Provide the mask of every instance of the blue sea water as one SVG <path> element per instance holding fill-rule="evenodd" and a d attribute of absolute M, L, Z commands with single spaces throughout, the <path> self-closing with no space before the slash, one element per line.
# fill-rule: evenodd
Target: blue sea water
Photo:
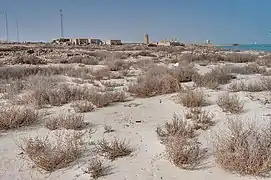
<path fill-rule="evenodd" d="M 234 46 L 231 45 L 227 46 L 218 46 L 216 47 L 228 50 L 237 50 L 242 51 L 249 50 L 260 51 L 271 52 L 271 44 L 244 44 L 242 45 L 241 43 L 240 45 Z"/>

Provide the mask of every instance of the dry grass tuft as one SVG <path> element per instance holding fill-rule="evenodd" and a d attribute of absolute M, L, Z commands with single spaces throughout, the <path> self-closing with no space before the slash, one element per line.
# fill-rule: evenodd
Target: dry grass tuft
<path fill-rule="evenodd" d="M 75 101 L 71 103 L 71 107 L 73 107 L 75 111 L 76 112 L 80 113 L 89 112 L 93 111 L 96 107 L 89 101 L 83 100 L 77 100 L 79 101 Z"/>
<path fill-rule="evenodd" d="M 225 67 L 228 71 L 228 72 L 232 73 L 243 74 L 245 75 L 250 74 L 262 74 L 266 73 L 266 68 L 262 67 L 261 67 L 258 65 L 254 63 L 252 64 L 251 64 L 244 66 L 229 66 Z"/>
<path fill-rule="evenodd" d="M 39 115 L 38 117 L 38 113 L 34 108 L 25 106 L 21 106 L 7 105 L 9 106 L 4 106 L 0 108 L 0 130 L 4 130 L 13 129 L 21 127 L 30 125 L 36 122 L 37 122 Z"/>
<path fill-rule="evenodd" d="M 137 83 L 129 86 L 129 92 L 135 94 L 140 97 L 149 97 L 157 95 L 172 93 L 178 91 L 180 87 L 178 80 L 172 76 L 168 69 L 164 67 L 160 67 L 159 66 L 149 69 L 146 73 L 146 75 L 142 76 L 137 79 Z"/>
<path fill-rule="evenodd" d="M 20 56 L 16 57 L 11 60 L 10 60 L 6 63 L 15 64 L 27 64 L 38 65 L 47 64 L 47 61 L 44 60 L 36 56 L 30 55 L 32 56 Z"/>
<path fill-rule="evenodd" d="M 206 130 L 212 126 L 214 125 L 214 121 L 212 121 L 213 115 L 206 111 L 205 111 L 200 108 L 191 108 L 189 112 L 185 114 L 187 119 L 191 119 L 194 124 L 194 128 L 198 130 L 199 129 Z"/>
<path fill-rule="evenodd" d="M 133 150 L 130 145 L 129 142 L 124 141 L 126 140 L 120 140 L 116 138 L 113 141 L 109 142 L 104 139 L 98 142 L 97 149 L 97 151 L 106 157 L 113 161 L 114 160 L 120 157 L 122 157 L 130 155 L 133 151 Z"/>
<path fill-rule="evenodd" d="M 237 82 L 230 84 L 229 89 L 234 92 L 245 91 L 252 92 L 269 91 L 271 90 L 271 77 L 262 77 L 260 81 L 251 81 L 246 83 L 242 81 L 238 82 Z"/>
<path fill-rule="evenodd" d="M 260 129 L 253 124 L 245 124 L 238 120 L 229 120 L 228 125 L 227 131 L 220 132 L 216 134 L 215 143 L 214 142 L 215 151 L 215 155 L 216 161 L 220 166 L 226 170 L 244 175 L 248 175 L 265 176 L 269 174 L 271 170 L 271 158 L 270 160 L 271 152 L 271 144 L 270 137 L 271 133 L 270 128 L 270 124 L 268 127 Z"/>
<path fill-rule="evenodd" d="M 67 59 L 64 59 L 60 60 L 59 64 L 60 63 L 65 64 L 69 64 L 76 63 L 88 65 L 97 65 L 99 64 L 99 60 L 95 57 L 90 56 L 90 57 L 77 56 L 73 56 Z"/>
<path fill-rule="evenodd" d="M 236 53 L 229 53 L 231 54 L 227 54 L 225 58 L 225 61 L 236 63 L 240 63 L 255 62 L 258 57 L 255 55 L 250 54 Z"/>
<path fill-rule="evenodd" d="M 165 142 L 169 136 L 181 136 L 189 138 L 193 138 L 195 136 L 195 132 L 193 128 L 184 118 L 174 114 L 173 117 L 172 122 L 166 122 L 163 128 L 159 127 L 157 127 L 156 131 L 159 137 L 160 139 L 161 137 L 162 142 Z"/>
<path fill-rule="evenodd" d="M 82 152 L 82 148 L 81 144 L 80 135 L 76 134 L 68 135 L 64 134 L 58 134 L 53 138 L 48 136 L 48 135 L 43 138 L 39 137 L 23 139 L 23 144 L 19 146 L 28 156 L 34 163 L 37 167 L 50 172 L 69 166 L 73 162 L 81 156 Z"/>
<path fill-rule="evenodd" d="M 235 78 L 233 75 L 229 74 L 225 68 L 217 68 L 213 69 L 209 72 L 202 75 L 198 74 L 195 74 L 192 78 L 196 85 L 200 87 L 205 87 L 213 89 L 215 89 L 219 87 L 219 85 L 224 84 L 225 84 L 229 83 L 230 80 Z"/>
<path fill-rule="evenodd" d="M 174 77 L 177 78 L 178 81 L 181 82 L 187 82 L 192 81 L 192 76 L 196 74 L 196 71 L 191 67 L 185 68 L 179 67 L 175 69 L 174 68 L 173 73 L 172 71 Z"/>
<path fill-rule="evenodd" d="M 96 158 L 90 160 L 87 168 L 84 172 L 88 174 L 90 174 L 91 178 L 96 179 L 100 178 L 101 177 L 108 176 L 106 175 L 110 174 L 111 169 L 110 166 L 105 166 L 103 161 L 100 160 Z"/>
<path fill-rule="evenodd" d="M 84 118 L 81 114 L 69 113 L 64 113 L 66 114 L 61 114 L 55 117 L 51 117 L 51 118 L 47 120 L 45 125 L 48 129 L 53 130 L 59 129 L 61 128 L 70 129 L 79 130 L 83 129 L 86 125 L 85 121 L 84 123 Z"/>
<path fill-rule="evenodd" d="M 261 66 L 271 67 L 271 55 L 266 55 L 268 56 L 265 56 L 256 60 L 256 63 L 260 65 Z"/>
<path fill-rule="evenodd" d="M 224 111 L 222 112 L 239 113 L 243 112 L 244 102 L 240 101 L 240 98 L 235 94 L 236 95 L 231 95 L 228 93 L 226 93 L 218 97 L 217 103 L 219 107 Z"/>
<path fill-rule="evenodd" d="M 171 136 L 167 139 L 166 146 L 166 152 L 169 159 L 175 166 L 185 169 L 194 169 L 201 165 L 203 160 L 206 156 L 206 150 L 205 150 L 200 147 L 200 143 L 193 139 L 186 138 L 182 136 Z"/>
<path fill-rule="evenodd" d="M 131 63 L 128 62 L 121 59 L 119 60 L 110 60 L 106 61 L 106 65 L 108 66 L 111 71 L 115 71 L 128 70 L 130 68 L 131 64 Z"/>
<path fill-rule="evenodd" d="M 203 91 L 197 90 L 185 90 L 184 92 L 180 92 L 179 95 L 179 101 L 183 106 L 188 107 L 197 107 L 204 106 L 208 104 L 206 98 L 206 96 Z"/>

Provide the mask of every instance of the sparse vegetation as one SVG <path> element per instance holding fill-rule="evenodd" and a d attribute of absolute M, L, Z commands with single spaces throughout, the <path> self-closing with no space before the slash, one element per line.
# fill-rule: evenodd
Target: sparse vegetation
<path fill-rule="evenodd" d="M 59 64 L 60 63 L 65 64 L 71 64 L 76 63 L 88 65 L 97 65 L 99 64 L 99 60 L 95 57 L 91 56 L 89 57 L 77 56 L 73 56 L 67 59 L 64 59 L 60 60 Z"/>
<path fill-rule="evenodd" d="M 252 92 L 269 91 L 271 90 L 271 78 L 269 77 L 262 77 L 260 81 L 253 81 L 245 82 L 243 81 L 235 82 L 229 85 L 229 89 L 234 92 L 245 91 Z"/>
<path fill-rule="evenodd" d="M 198 107 L 196 108 L 190 108 L 189 112 L 186 113 L 186 117 L 187 119 L 191 119 L 194 124 L 194 128 L 196 129 L 200 129 L 205 130 L 209 128 L 209 127 L 214 125 L 214 121 L 212 119 L 213 117 L 214 116 L 207 111 L 201 109 L 203 108 L 198 108 Z"/>
<path fill-rule="evenodd" d="M 42 65 L 47 64 L 47 61 L 40 58 L 36 56 L 30 55 L 32 56 L 18 56 L 12 59 L 7 61 L 7 64 L 27 64 L 38 65 Z"/>
<path fill-rule="evenodd" d="M 195 140 L 196 139 L 191 139 L 181 136 L 170 136 L 167 140 L 165 145 L 166 149 L 166 152 L 169 159 L 172 163 L 178 167 L 185 169 L 194 169 L 200 166 L 206 156 L 206 150 L 205 150 L 200 147 L 200 143 Z"/>
<path fill-rule="evenodd" d="M 226 55 L 225 60 L 229 62 L 236 63 L 240 63 L 255 62 L 257 58 L 257 56 L 255 55 L 250 54 L 234 53 L 230 53 Z"/>
<path fill-rule="evenodd" d="M 181 88 L 177 79 L 173 77 L 167 68 L 157 66 L 150 69 L 146 72 L 146 75 L 139 77 L 136 84 L 130 85 L 129 90 L 130 92 L 135 94 L 140 97 L 149 97 L 163 94 L 172 93 L 177 91 Z"/>
<path fill-rule="evenodd" d="M 116 131 L 111 127 L 113 126 L 108 125 L 104 125 L 104 133 L 108 133 Z"/>
<path fill-rule="evenodd" d="M 244 110 L 243 109 L 244 104 L 237 95 L 231 95 L 228 93 L 226 93 L 218 97 L 217 103 L 220 108 L 225 112 L 236 113 L 240 113 Z"/>
<path fill-rule="evenodd" d="M 64 113 L 54 117 L 52 117 L 46 121 L 46 125 L 45 125 L 48 129 L 53 130 L 62 128 L 69 129 L 79 130 L 83 129 L 86 125 L 85 121 L 84 123 L 84 118 L 81 114 L 69 113 Z"/>
<path fill-rule="evenodd" d="M 228 72 L 233 73 L 242 74 L 246 75 L 247 74 L 264 74 L 266 72 L 266 68 L 262 67 L 261 67 L 258 65 L 254 63 L 252 64 L 251 64 L 244 66 L 228 66 L 224 68 L 226 68 Z"/>
<path fill-rule="evenodd" d="M 239 120 L 235 120 L 231 119 L 228 123 L 228 128 L 225 132 L 224 130 L 216 134 L 215 142 L 214 142 L 216 162 L 223 168 L 228 171 L 239 173 L 243 175 L 250 175 L 265 176 L 269 174 L 271 169 L 271 163 L 270 156 L 271 151 L 270 146 L 271 148 L 270 134 L 271 136 L 270 126 L 260 129 L 255 126 L 255 124 L 245 123 Z"/>
<path fill-rule="evenodd" d="M 124 141 L 126 140 L 122 140 L 115 138 L 114 139 L 114 140 L 110 142 L 104 139 L 98 142 L 97 149 L 98 152 L 108 158 L 113 161 L 114 160 L 120 157 L 128 156 L 129 155 L 133 152 L 133 150 L 130 145 L 129 142 Z"/>
<path fill-rule="evenodd" d="M 34 108 L 26 106 L 8 105 L 6 106 L 2 106 L 0 109 L 0 130 L 4 130 L 13 129 L 25 126 L 28 126 L 38 121 L 39 115 L 37 111 Z"/>
<path fill-rule="evenodd" d="M 173 116 L 172 122 L 166 122 L 164 126 L 165 127 L 158 127 L 156 130 L 157 133 L 159 137 L 162 141 L 163 142 L 167 141 L 167 138 L 171 136 L 180 136 L 189 138 L 193 138 L 195 136 L 195 132 L 192 126 L 182 117 L 175 114 Z"/>
<path fill-rule="evenodd" d="M 179 93 L 178 97 L 181 104 L 186 107 L 197 107 L 204 106 L 208 104 L 207 101 L 206 96 L 203 91 L 199 90 L 186 90 L 184 91 Z"/>
<path fill-rule="evenodd" d="M 82 153 L 82 149 L 80 135 L 76 134 L 71 134 L 67 135 L 67 134 L 60 133 L 58 134 L 54 134 L 54 137 L 51 137 L 48 135 L 44 137 L 27 138 L 23 139 L 23 143 L 20 146 L 27 156 L 32 160 L 36 167 L 51 172 L 68 166 L 75 161 L 80 157 Z"/>
<path fill-rule="evenodd" d="M 230 83 L 229 82 L 230 80 L 235 78 L 236 77 L 232 75 L 227 72 L 228 71 L 224 69 L 226 68 L 216 68 L 214 69 L 213 69 L 209 72 L 202 75 L 199 74 L 195 74 L 192 78 L 196 85 L 200 87 L 205 87 L 213 89 L 215 89 L 219 87 L 219 85 L 224 84 Z"/>
<path fill-rule="evenodd" d="M 93 179 L 97 179 L 101 177 L 107 176 L 110 172 L 110 166 L 105 166 L 103 161 L 100 160 L 96 158 L 92 159 L 91 159 L 88 164 L 87 169 L 86 168 L 85 173 L 90 174 L 90 175 Z"/>
<path fill-rule="evenodd" d="M 75 111 L 76 112 L 80 113 L 89 112 L 93 111 L 96 107 L 91 102 L 84 100 L 77 100 L 79 101 L 75 101 L 71 103 L 71 107 L 73 107 Z"/>

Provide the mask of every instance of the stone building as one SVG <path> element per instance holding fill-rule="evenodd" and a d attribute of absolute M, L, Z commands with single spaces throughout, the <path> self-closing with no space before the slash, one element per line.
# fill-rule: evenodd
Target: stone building
<path fill-rule="evenodd" d="M 121 40 L 106 40 L 105 44 L 108 45 L 122 45 L 122 44 Z"/>

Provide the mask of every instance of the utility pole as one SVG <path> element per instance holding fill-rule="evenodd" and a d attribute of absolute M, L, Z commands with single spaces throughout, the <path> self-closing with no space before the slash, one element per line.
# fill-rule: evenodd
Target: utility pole
<path fill-rule="evenodd" d="M 60 14 L 61 26 L 61 36 L 63 39 L 64 35 L 64 33 L 63 30 L 64 32 L 63 27 L 63 12 L 64 11 L 60 10 Z"/>
<path fill-rule="evenodd" d="M 17 42 L 20 42 L 19 37 L 19 27 L 18 20 L 16 20 L 16 32 L 17 38 Z"/>
<path fill-rule="evenodd" d="M 9 37 L 8 26 L 8 16 L 6 12 L 0 12 L 0 14 L 4 14 L 5 16 L 5 21 L 6 35 L 6 41 L 8 42 L 9 41 Z"/>

